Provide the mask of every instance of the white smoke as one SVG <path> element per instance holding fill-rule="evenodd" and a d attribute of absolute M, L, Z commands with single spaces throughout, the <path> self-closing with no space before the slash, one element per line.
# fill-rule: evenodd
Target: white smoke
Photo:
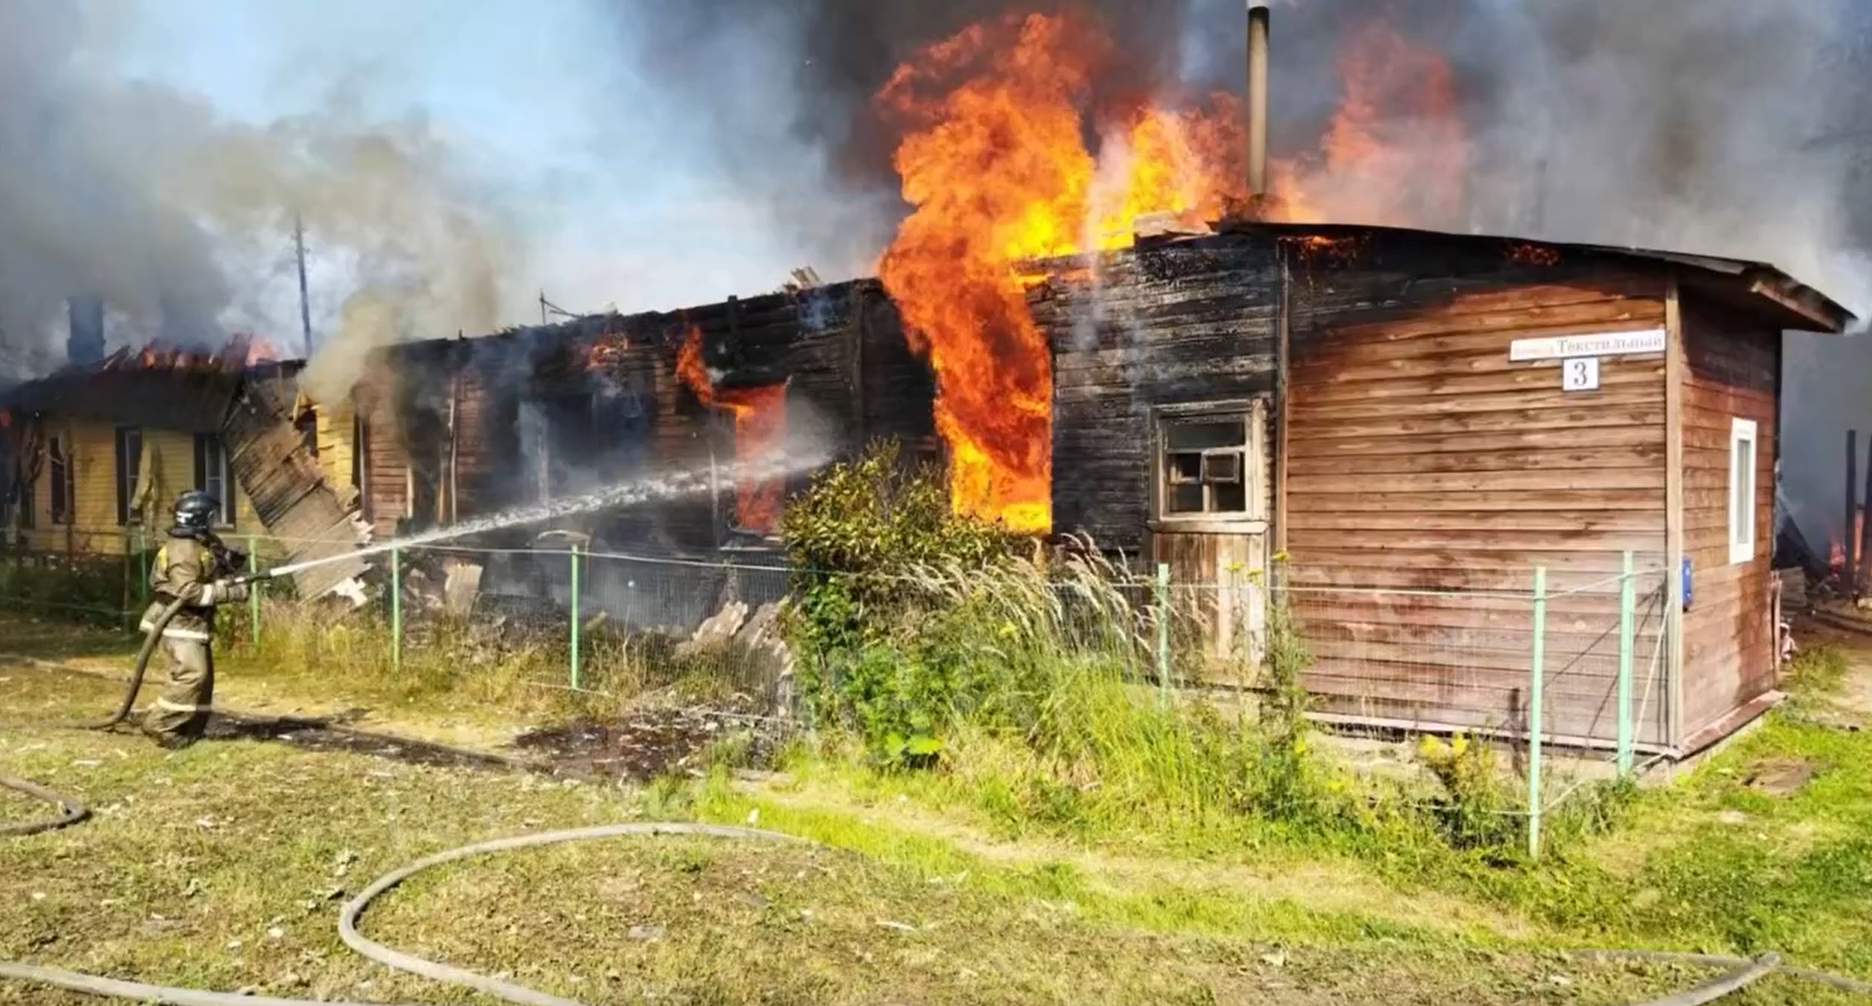
<path fill-rule="evenodd" d="M 355 103 L 335 99 L 316 113 L 259 126 L 231 121 L 200 95 L 102 73 L 91 47 L 114 28 L 106 19 L 86 20 L 104 7 L 56 0 L 10 0 L 0 5 L 0 233 L 0 369 L 28 375 L 63 362 L 65 297 L 93 293 L 109 303 L 119 342 L 166 336 L 209 342 L 273 317 L 262 291 L 294 288 L 290 251 L 295 212 L 320 250 L 320 269 L 341 271 L 346 301 L 311 373 L 322 394 L 341 395 L 358 376 L 363 350 L 389 340 L 489 330 L 531 296 L 506 287 L 505 276 L 525 275 L 512 214 L 455 167 L 461 159 L 419 114 L 387 122 L 365 116 Z M 302 346 L 295 310 L 291 326 L 260 333 L 291 356 Z"/>

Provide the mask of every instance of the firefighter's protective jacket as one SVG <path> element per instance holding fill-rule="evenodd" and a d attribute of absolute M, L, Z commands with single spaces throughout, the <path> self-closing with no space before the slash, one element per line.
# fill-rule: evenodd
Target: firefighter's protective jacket
<path fill-rule="evenodd" d="M 150 632 L 163 609 L 179 598 L 188 598 L 187 602 L 165 629 L 164 638 L 206 642 L 212 639 L 216 605 L 245 599 L 247 587 L 217 582 L 238 572 L 218 539 L 206 532 L 196 536 L 171 533 L 167 541 L 158 551 L 152 568 L 150 584 L 153 598 L 141 621 L 141 631 Z"/>

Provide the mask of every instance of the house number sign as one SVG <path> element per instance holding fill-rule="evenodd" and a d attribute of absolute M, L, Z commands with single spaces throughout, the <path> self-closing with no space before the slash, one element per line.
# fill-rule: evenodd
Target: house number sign
<path fill-rule="evenodd" d="M 1600 387 L 1599 366 L 1599 357 L 1582 357 L 1563 360 L 1562 368 L 1563 379 L 1562 384 L 1563 390 L 1568 392 L 1579 391 L 1596 390 Z"/>

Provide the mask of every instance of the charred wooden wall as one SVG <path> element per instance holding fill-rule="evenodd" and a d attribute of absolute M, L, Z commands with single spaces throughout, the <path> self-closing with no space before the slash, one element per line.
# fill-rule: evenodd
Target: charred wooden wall
<path fill-rule="evenodd" d="M 360 413 L 370 421 L 367 483 L 375 525 L 387 534 L 406 513 L 423 525 L 491 512 L 537 499 L 536 461 L 519 434 L 523 404 L 570 417 L 579 401 L 628 391 L 645 409 L 641 427 L 602 429 L 596 420 L 581 430 L 576 419 L 555 424 L 554 471 L 575 466 L 579 477 L 555 486 L 555 494 L 584 491 L 625 479 L 705 470 L 712 460 L 724 467 L 733 461 L 733 420 L 708 406 L 677 376 L 678 355 L 692 328 L 700 333 L 703 361 L 723 389 L 786 383 L 788 444 L 838 458 L 874 436 L 899 437 L 926 451 L 933 436 L 933 383 L 926 365 L 905 346 L 894 308 L 874 280 L 727 301 L 668 313 L 598 316 L 468 340 L 440 340 L 395 348 L 386 354 L 381 380 L 358 396 Z M 733 484 L 725 481 L 718 497 L 656 501 L 605 517 L 596 530 L 615 544 L 659 552 L 693 553 L 719 547 L 735 521 Z M 641 450 L 615 455 L 624 438 L 642 439 Z M 791 480 L 789 491 L 803 488 L 810 472 Z M 612 470 L 621 456 L 632 470 Z"/>
<path fill-rule="evenodd" d="M 292 391 L 281 382 L 256 378 L 248 380 L 228 412 L 222 431 L 230 465 L 259 520 L 293 561 L 326 560 L 323 564 L 300 572 L 293 578 L 299 597 L 314 598 L 366 570 L 368 564 L 357 558 L 339 558 L 363 543 L 348 506 L 348 494 L 335 490 L 291 421 Z"/>
<path fill-rule="evenodd" d="M 1605 358 L 1597 391 L 1563 393 L 1558 361 L 1510 362 L 1510 342 L 1519 338 L 1664 327 L 1666 280 L 1660 273 L 1590 261 L 1529 267 L 1516 261 L 1511 247 L 1457 252 L 1426 241 L 1389 245 L 1374 241 L 1348 246 L 1290 243 L 1289 359 L 1283 504 L 1290 596 L 1316 660 L 1306 679 L 1322 711 L 1368 719 L 1474 728 L 1525 725 L 1532 636 L 1531 570 L 1542 565 L 1550 571 L 1546 650 L 1547 729 L 1565 736 L 1610 739 L 1616 730 L 1615 689 L 1618 659 L 1616 575 L 1625 550 L 1636 551 L 1639 568 L 1662 569 L 1666 546 L 1666 399 L 1664 354 Z M 1639 739 L 1654 744 L 1667 742 L 1662 679 L 1654 676 Z M 1638 639 L 1641 663 L 1657 650 L 1661 603 L 1653 602 Z"/>
<path fill-rule="evenodd" d="M 1222 237 L 1139 248 L 1101 259 L 1097 274 L 1052 279 L 1029 294 L 1034 318 L 1052 340 L 1054 373 L 1052 495 L 1055 530 L 1088 533 L 1101 548 L 1137 553 L 1143 549 L 1154 490 L 1154 411 L 1159 405 L 1241 400 L 1272 393 L 1275 383 L 1275 327 L 1279 306 L 1279 270 L 1272 242 L 1246 237 Z"/>
<path fill-rule="evenodd" d="M 1776 450 L 1777 390 L 1781 344 L 1780 332 L 1746 315 L 1686 292 L 1681 305 L 1684 361 L 1681 416 L 1682 440 L 1684 554 L 1692 566 L 1691 604 L 1683 619 L 1683 732 L 1686 740 L 1772 690 L 1777 682 L 1770 586 Z M 1756 423 L 1754 558 L 1731 564 L 1729 549 L 1730 440 L 1734 418 Z"/>

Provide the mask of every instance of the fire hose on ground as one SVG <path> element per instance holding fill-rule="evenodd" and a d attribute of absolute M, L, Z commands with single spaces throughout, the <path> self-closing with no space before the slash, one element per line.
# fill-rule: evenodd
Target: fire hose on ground
<path fill-rule="evenodd" d="M 342 907 L 338 921 L 340 939 L 355 952 L 388 967 L 442 983 L 465 986 L 501 1000 L 528 1006 L 584 1006 L 588 1004 L 399 951 L 361 935 L 356 924 L 372 902 L 415 874 L 460 859 L 550 845 L 629 836 L 692 836 L 793 843 L 808 841 L 784 834 L 742 827 L 680 822 L 632 822 L 513 836 L 450 849 L 402 866 L 376 879 Z M 1872 996 L 1872 984 L 1808 969 L 1783 966 L 1777 954 L 1767 953 L 1754 958 L 1642 950 L 1590 950 L 1578 952 L 1588 958 L 1724 968 L 1725 972 L 1701 984 L 1636 1006 L 1702 1006 L 1737 992 L 1775 973 L 1825 984 L 1844 991 Z M 0 977 L 96 996 L 184 1006 L 382 1006 L 386 1005 L 258 996 L 146 984 L 21 963 L 0 961 Z M 57 818 L 0 827 L 0 836 L 26 836 L 83 822 L 90 813 L 82 802 L 24 780 L 0 776 L 0 785 L 59 807 Z M 107 730 L 129 717 L 155 645 L 186 602 L 180 598 L 159 612 L 139 653 L 125 698 L 111 718 L 74 726 Z"/>
<path fill-rule="evenodd" d="M 450 849 L 402 866 L 376 879 L 343 906 L 338 918 L 339 937 L 351 950 L 388 967 L 439 982 L 469 987 L 501 1000 L 531 1006 L 583 1006 L 587 1004 L 403 952 L 363 936 L 357 922 L 374 901 L 415 874 L 456 860 L 549 845 L 630 836 L 693 836 L 792 843 L 807 841 L 785 834 L 741 827 L 681 822 L 654 823 L 632 822 L 513 836 Z M 1723 968 L 1725 972 L 1697 986 L 1642 1003 L 1637 1006 L 1701 1006 L 1737 992 L 1775 973 L 1828 985 L 1840 990 L 1872 996 L 1872 984 L 1808 969 L 1784 966 L 1777 955 L 1768 952 L 1755 958 L 1645 950 L 1585 950 L 1577 954 L 1594 959 Z M 0 978 L 35 983 L 86 994 L 183 1006 L 304 1006 L 323 1001 L 329 1006 L 368 1006 L 364 1004 L 233 994 L 132 982 L 15 962 L 0 962 Z M 22 791 L 66 808 L 82 810 L 82 803 L 29 783 Z"/>

